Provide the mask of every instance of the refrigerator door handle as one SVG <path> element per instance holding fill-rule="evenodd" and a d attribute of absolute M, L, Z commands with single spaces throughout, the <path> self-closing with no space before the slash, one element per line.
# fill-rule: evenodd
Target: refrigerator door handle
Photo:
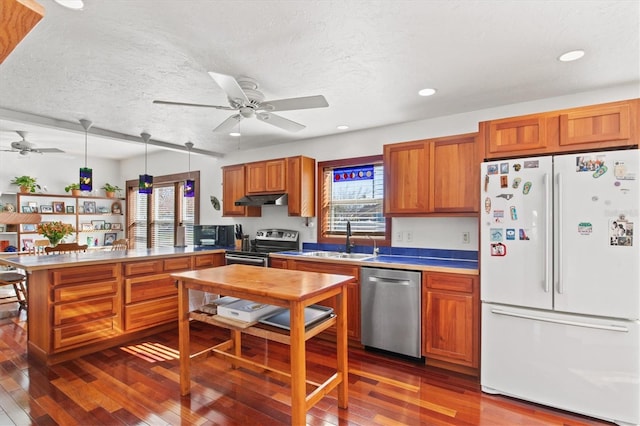
<path fill-rule="evenodd" d="M 543 271 L 545 292 L 549 294 L 550 288 L 550 271 L 549 264 L 551 260 L 552 253 L 550 245 L 551 241 L 549 237 L 549 232 L 551 221 L 551 199 L 549 198 L 551 194 L 551 181 L 548 174 L 544 174 L 543 179 L 545 191 L 544 197 L 545 201 L 545 225 L 544 234 L 545 242 L 544 240 L 545 253 L 543 262 Z"/>
<path fill-rule="evenodd" d="M 522 314 L 498 309 L 491 309 L 491 313 L 498 315 L 502 315 L 538 321 L 581 327 L 618 332 L 630 332 L 627 327 L 615 325 L 602 325 L 576 321 L 572 321 L 550 318 L 539 316 Z"/>
<path fill-rule="evenodd" d="M 563 243 L 562 230 L 560 229 L 557 234 L 558 254 L 558 267 L 557 286 L 556 286 L 558 294 L 564 293 L 562 260 L 563 258 Z M 557 190 L 558 196 L 557 200 L 558 211 L 558 215 L 556 223 L 563 223 L 563 206 L 562 179 L 562 175 L 558 172 L 557 179 Z"/>

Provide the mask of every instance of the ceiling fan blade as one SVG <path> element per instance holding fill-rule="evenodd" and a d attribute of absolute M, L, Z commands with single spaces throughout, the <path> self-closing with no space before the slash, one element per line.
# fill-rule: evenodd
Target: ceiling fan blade
<path fill-rule="evenodd" d="M 223 110 L 236 110 L 236 109 L 229 106 L 220 106 L 216 105 L 198 104 L 192 103 L 176 102 L 170 101 L 154 100 L 153 103 L 155 104 L 174 105 L 181 106 L 200 107 L 213 108 Z"/>
<path fill-rule="evenodd" d="M 306 109 L 327 107 L 329 106 L 324 96 L 320 95 L 312 96 L 265 101 L 260 104 L 260 109 L 268 111 L 282 111 Z"/>
<path fill-rule="evenodd" d="M 248 98 L 245 93 L 236 80 L 236 79 L 231 76 L 223 74 L 212 72 L 207 72 L 214 80 L 225 92 L 229 98 L 239 104 L 248 105 L 250 102 Z"/>
<path fill-rule="evenodd" d="M 241 114 L 236 114 L 229 117 L 214 129 L 213 132 L 224 132 L 232 130 L 242 118 Z"/>
<path fill-rule="evenodd" d="M 38 149 L 33 149 L 32 152 L 43 153 L 62 153 L 66 152 L 62 150 L 57 148 L 36 148 Z"/>
<path fill-rule="evenodd" d="M 305 128 L 306 126 L 277 115 L 271 113 L 264 112 L 256 114 L 256 118 L 261 121 L 291 132 L 296 132 L 301 130 Z"/>

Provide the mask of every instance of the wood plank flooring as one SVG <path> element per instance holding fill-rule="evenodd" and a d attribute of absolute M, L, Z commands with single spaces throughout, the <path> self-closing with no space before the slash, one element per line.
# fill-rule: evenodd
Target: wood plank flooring
<path fill-rule="evenodd" d="M 26 315 L 23 310 L 18 316 L 0 319 L 0 425 L 288 425 L 290 421 L 289 386 L 275 378 L 241 369 L 232 369 L 229 364 L 214 357 L 193 364 L 191 396 L 179 396 L 179 368 L 176 330 L 48 368 L 28 362 L 26 351 Z M 608 423 L 500 396 L 482 394 L 477 379 L 405 360 L 351 348 L 349 355 L 349 410 L 337 409 L 335 390 L 307 413 L 307 424 L 315 426 L 340 425 L 593 425 L 608 425 Z M 258 362 L 288 370 L 288 346 L 248 336 L 243 338 L 243 355 Z M 311 379 L 319 381 L 331 373 L 334 362 L 333 343 L 316 338 L 309 342 L 307 369 Z M 224 340 L 227 331 L 195 321 L 192 326 L 192 352 Z"/>

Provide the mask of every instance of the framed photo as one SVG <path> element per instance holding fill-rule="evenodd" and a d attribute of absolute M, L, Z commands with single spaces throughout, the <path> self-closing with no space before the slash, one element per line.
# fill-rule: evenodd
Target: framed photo
<path fill-rule="evenodd" d="M 0 224 L 0 233 L 2 232 L 6 232 L 6 225 L 4 224 Z"/>
<path fill-rule="evenodd" d="M 53 213 L 53 209 L 52 205 L 41 205 L 40 208 L 40 212 L 43 213 Z"/>
<path fill-rule="evenodd" d="M 121 214 L 122 212 L 122 208 L 120 202 L 114 202 L 111 207 L 111 213 L 114 214 Z"/>
<path fill-rule="evenodd" d="M 111 230 L 112 228 L 112 224 L 108 222 L 105 222 L 104 225 L 104 229 L 107 230 Z"/>
<path fill-rule="evenodd" d="M 122 224 L 120 223 L 111 223 L 111 230 L 122 230 Z"/>
<path fill-rule="evenodd" d="M 68 205 L 70 206 L 66 206 L 66 213 L 70 213 L 71 214 L 75 213 L 75 208 L 76 207 Z"/>
<path fill-rule="evenodd" d="M 84 201 L 84 213 L 87 214 L 92 214 L 96 213 L 96 202 L 94 201 Z"/>
<path fill-rule="evenodd" d="M 36 225 L 34 224 L 21 224 L 21 232 L 35 232 L 36 230 Z"/>
<path fill-rule="evenodd" d="M 22 239 L 22 249 L 23 251 L 27 251 L 34 247 L 34 240 L 32 239 Z"/>
<path fill-rule="evenodd" d="M 92 224 L 94 230 L 104 230 L 105 220 L 92 220 L 91 222 L 91 226 Z"/>
<path fill-rule="evenodd" d="M 98 207 L 98 212 L 101 213 L 105 214 L 110 212 L 109 208 L 101 206 L 102 207 Z"/>
<path fill-rule="evenodd" d="M 53 211 L 56 213 L 65 213 L 65 206 L 64 202 L 52 202 Z"/>
<path fill-rule="evenodd" d="M 38 206 L 37 202 L 33 201 L 31 201 L 27 203 L 29 207 L 30 207 L 32 212 L 38 212 Z"/>
<path fill-rule="evenodd" d="M 92 231 L 93 229 L 93 225 L 90 223 L 81 223 L 80 226 L 81 231 Z"/>
<path fill-rule="evenodd" d="M 84 206 L 78 206 L 78 213 L 82 213 L 80 214 L 84 213 Z"/>
<path fill-rule="evenodd" d="M 113 233 L 109 232 L 104 234 L 104 245 L 106 246 L 113 245 L 113 243 L 117 238 L 117 233 Z"/>
<path fill-rule="evenodd" d="M 21 207 L 22 213 L 32 213 L 32 208 L 29 206 L 23 206 Z"/>

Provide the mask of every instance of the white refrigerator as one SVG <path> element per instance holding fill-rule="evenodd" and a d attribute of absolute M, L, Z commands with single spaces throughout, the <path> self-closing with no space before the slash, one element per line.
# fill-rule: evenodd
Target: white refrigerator
<path fill-rule="evenodd" d="M 480 263 L 482 312 L 481 353 L 481 385 L 484 392 L 502 394 L 622 424 L 640 424 L 640 242 L 634 232 L 640 216 L 640 150 L 628 150 L 513 159 L 483 163 L 481 168 Z"/>

